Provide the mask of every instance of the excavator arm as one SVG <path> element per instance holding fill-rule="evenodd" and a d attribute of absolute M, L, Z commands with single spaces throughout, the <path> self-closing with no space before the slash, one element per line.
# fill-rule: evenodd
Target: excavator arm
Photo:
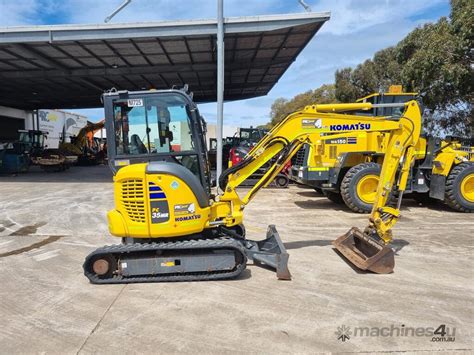
<path fill-rule="evenodd" d="M 421 114 L 418 106 L 415 101 L 408 102 L 407 107 L 403 115 L 399 120 L 400 128 L 392 133 L 390 139 L 384 159 L 381 172 L 375 200 L 368 224 L 363 232 L 354 226 L 346 234 L 336 239 L 333 243 L 337 250 L 353 264 L 363 270 L 367 270 L 377 273 L 389 273 L 393 271 L 394 265 L 394 252 L 388 244 L 392 241 L 392 229 L 400 216 L 400 210 L 403 193 L 405 190 L 411 166 L 414 160 L 415 150 L 414 148 L 419 138 L 421 129 Z M 397 205 L 393 207 L 387 205 L 388 196 L 394 190 L 393 186 L 395 182 L 398 195 Z"/>
<path fill-rule="evenodd" d="M 259 189 L 269 184 L 304 143 L 319 146 L 327 139 L 347 138 L 357 132 L 379 131 L 385 133 L 387 148 L 383 163 L 375 201 L 369 223 L 364 232 L 352 227 L 350 232 L 334 241 L 334 246 L 355 265 L 362 269 L 382 273 L 391 272 L 393 268 L 393 251 L 386 245 L 392 240 L 391 231 L 398 218 L 402 196 L 405 189 L 415 152 L 414 147 L 419 139 L 421 128 L 421 114 L 417 101 L 411 101 L 404 104 L 384 104 L 374 105 L 370 103 L 319 105 L 310 106 L 287 117 L 270 131 L 248 154 L 241 162 L 225 171 L 219 179 L 219 185 L 223 192 L 211 211 L 212 217 L 209 226 L 222 225 L 230 227 L 241 223 L 245 206 L 255 195 Z M 387 107 L 406 106 L 402 117 L 372 117 L 343 114 L 339 112 L 369 110 L 375 107 Z M 235 189 L 262 166 L 271 160 L 272 163 L 268 170 L 252 189 L 241 199 Z M 387 206 L 389 194 L 395 188 L 400 193 L 396 207 Z M 379 266 L 383 260 L 385 265 Z"/>

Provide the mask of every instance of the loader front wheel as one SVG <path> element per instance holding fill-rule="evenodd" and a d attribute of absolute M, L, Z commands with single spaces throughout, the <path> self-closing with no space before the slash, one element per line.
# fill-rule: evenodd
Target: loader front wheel
<path fill-rule="evenodd" d="M 463 212 L 474 212 L 474 163 L 461 163 L 453 168 L 446 180 L 445 201 L 449 206 L 455 210 Z"/>
<path fill-rule="evenodd" d="M 373 203 L 374 203 L 381 170 L 381 165 L 374 163 L 361 163 L 348 170 L 341 183 L 340 189 L 342 198 L 347 206 L 353 211 L 359 213 L 367 213 L 371 212 Z"/>

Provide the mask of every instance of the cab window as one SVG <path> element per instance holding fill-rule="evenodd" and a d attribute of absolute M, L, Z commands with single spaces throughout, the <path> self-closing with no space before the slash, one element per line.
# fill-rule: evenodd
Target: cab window
<path fill-rule="evenodd" d="M 137 99 L 120 100 L 114 101 L 114 123 L 116 147 L 116 151 L 117 155 L 134 155 L 164 153 L 191 151 L 194 150 L 189 117 L 184 100 L 179 97 L 170 95 L 161 95 L 161 96 Z"/>

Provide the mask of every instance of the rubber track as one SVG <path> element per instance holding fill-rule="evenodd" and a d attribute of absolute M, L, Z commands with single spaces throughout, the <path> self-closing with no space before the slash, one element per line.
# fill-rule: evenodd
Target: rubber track
<path fill-rule="evenodd" d="M 463 173 L 463 170 L 471 166 L 471 163 L 461 163 L 454 167 L 448 176 L 446 181 L 445 192 L 445 201 L 449 206 L 455 210 L 462 212 L 474 212 L 471 210 L 461 206 L 455 197 L 456 188 L 458 189 L 461 187 L 454 185 L 455 181 L 459 174 Z M 459 194 L 461 193 L 459 190 Z"/>
<path fill-rule="evenodd" d="M 237 277 L 246 267 L 247 257 L 246 259 L 245 250 L 241 243 L 231 238 L 218 238 L 214 239 L 204 239 L 170 242 L 122 244 L 100 247 L 86 257 L 83 267 L 85 276 L 94 284 L 111 284 L 134 283 L 157 282 L 199 281 L 228 279 Z M 92 270 L 91 266 L 87 267 L 95 256 L 111 254 L 117 258 L 117 254 L 139 253 L 160 250 L 172 250 L 177 251 L 192 249 L 214 249 L 232 249 L 240 253 L 242 257 L 242 262 L 237 267 L 230 271 L 226 270 L 220 271 L 198 273 L 182 274 L 168 274 L 160 276 L 154 275 L 144 276 L 124 277 L 120 275 L 115 275 L 110 278 L 103 279 L 99 278 L 96 274 L 87 270 Z"/>

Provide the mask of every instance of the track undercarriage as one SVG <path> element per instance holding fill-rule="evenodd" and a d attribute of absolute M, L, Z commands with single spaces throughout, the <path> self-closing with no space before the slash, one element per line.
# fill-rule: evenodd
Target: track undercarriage
<path fill-rule="evenodd" d="M 145 282 L 165 282 L 219 280 L 237 278 L 245 269 L 248 258 L 258 264 L 263 264 L 276 270 L 278 279 L 291 279 L 287 264 L 288 260 L 288 255 L 274 226 L 269 226 L 266 239 L 259 241 L 246 240 L 231 232 L 222 232 L 215 238 L 201 238 L 173 241 L 144 243 L 122 244 L 107 246 L 97 249 L 87 256 L 84 265 L 84 272 L 91 282 L 97 284 L 111 284 Z"/>

